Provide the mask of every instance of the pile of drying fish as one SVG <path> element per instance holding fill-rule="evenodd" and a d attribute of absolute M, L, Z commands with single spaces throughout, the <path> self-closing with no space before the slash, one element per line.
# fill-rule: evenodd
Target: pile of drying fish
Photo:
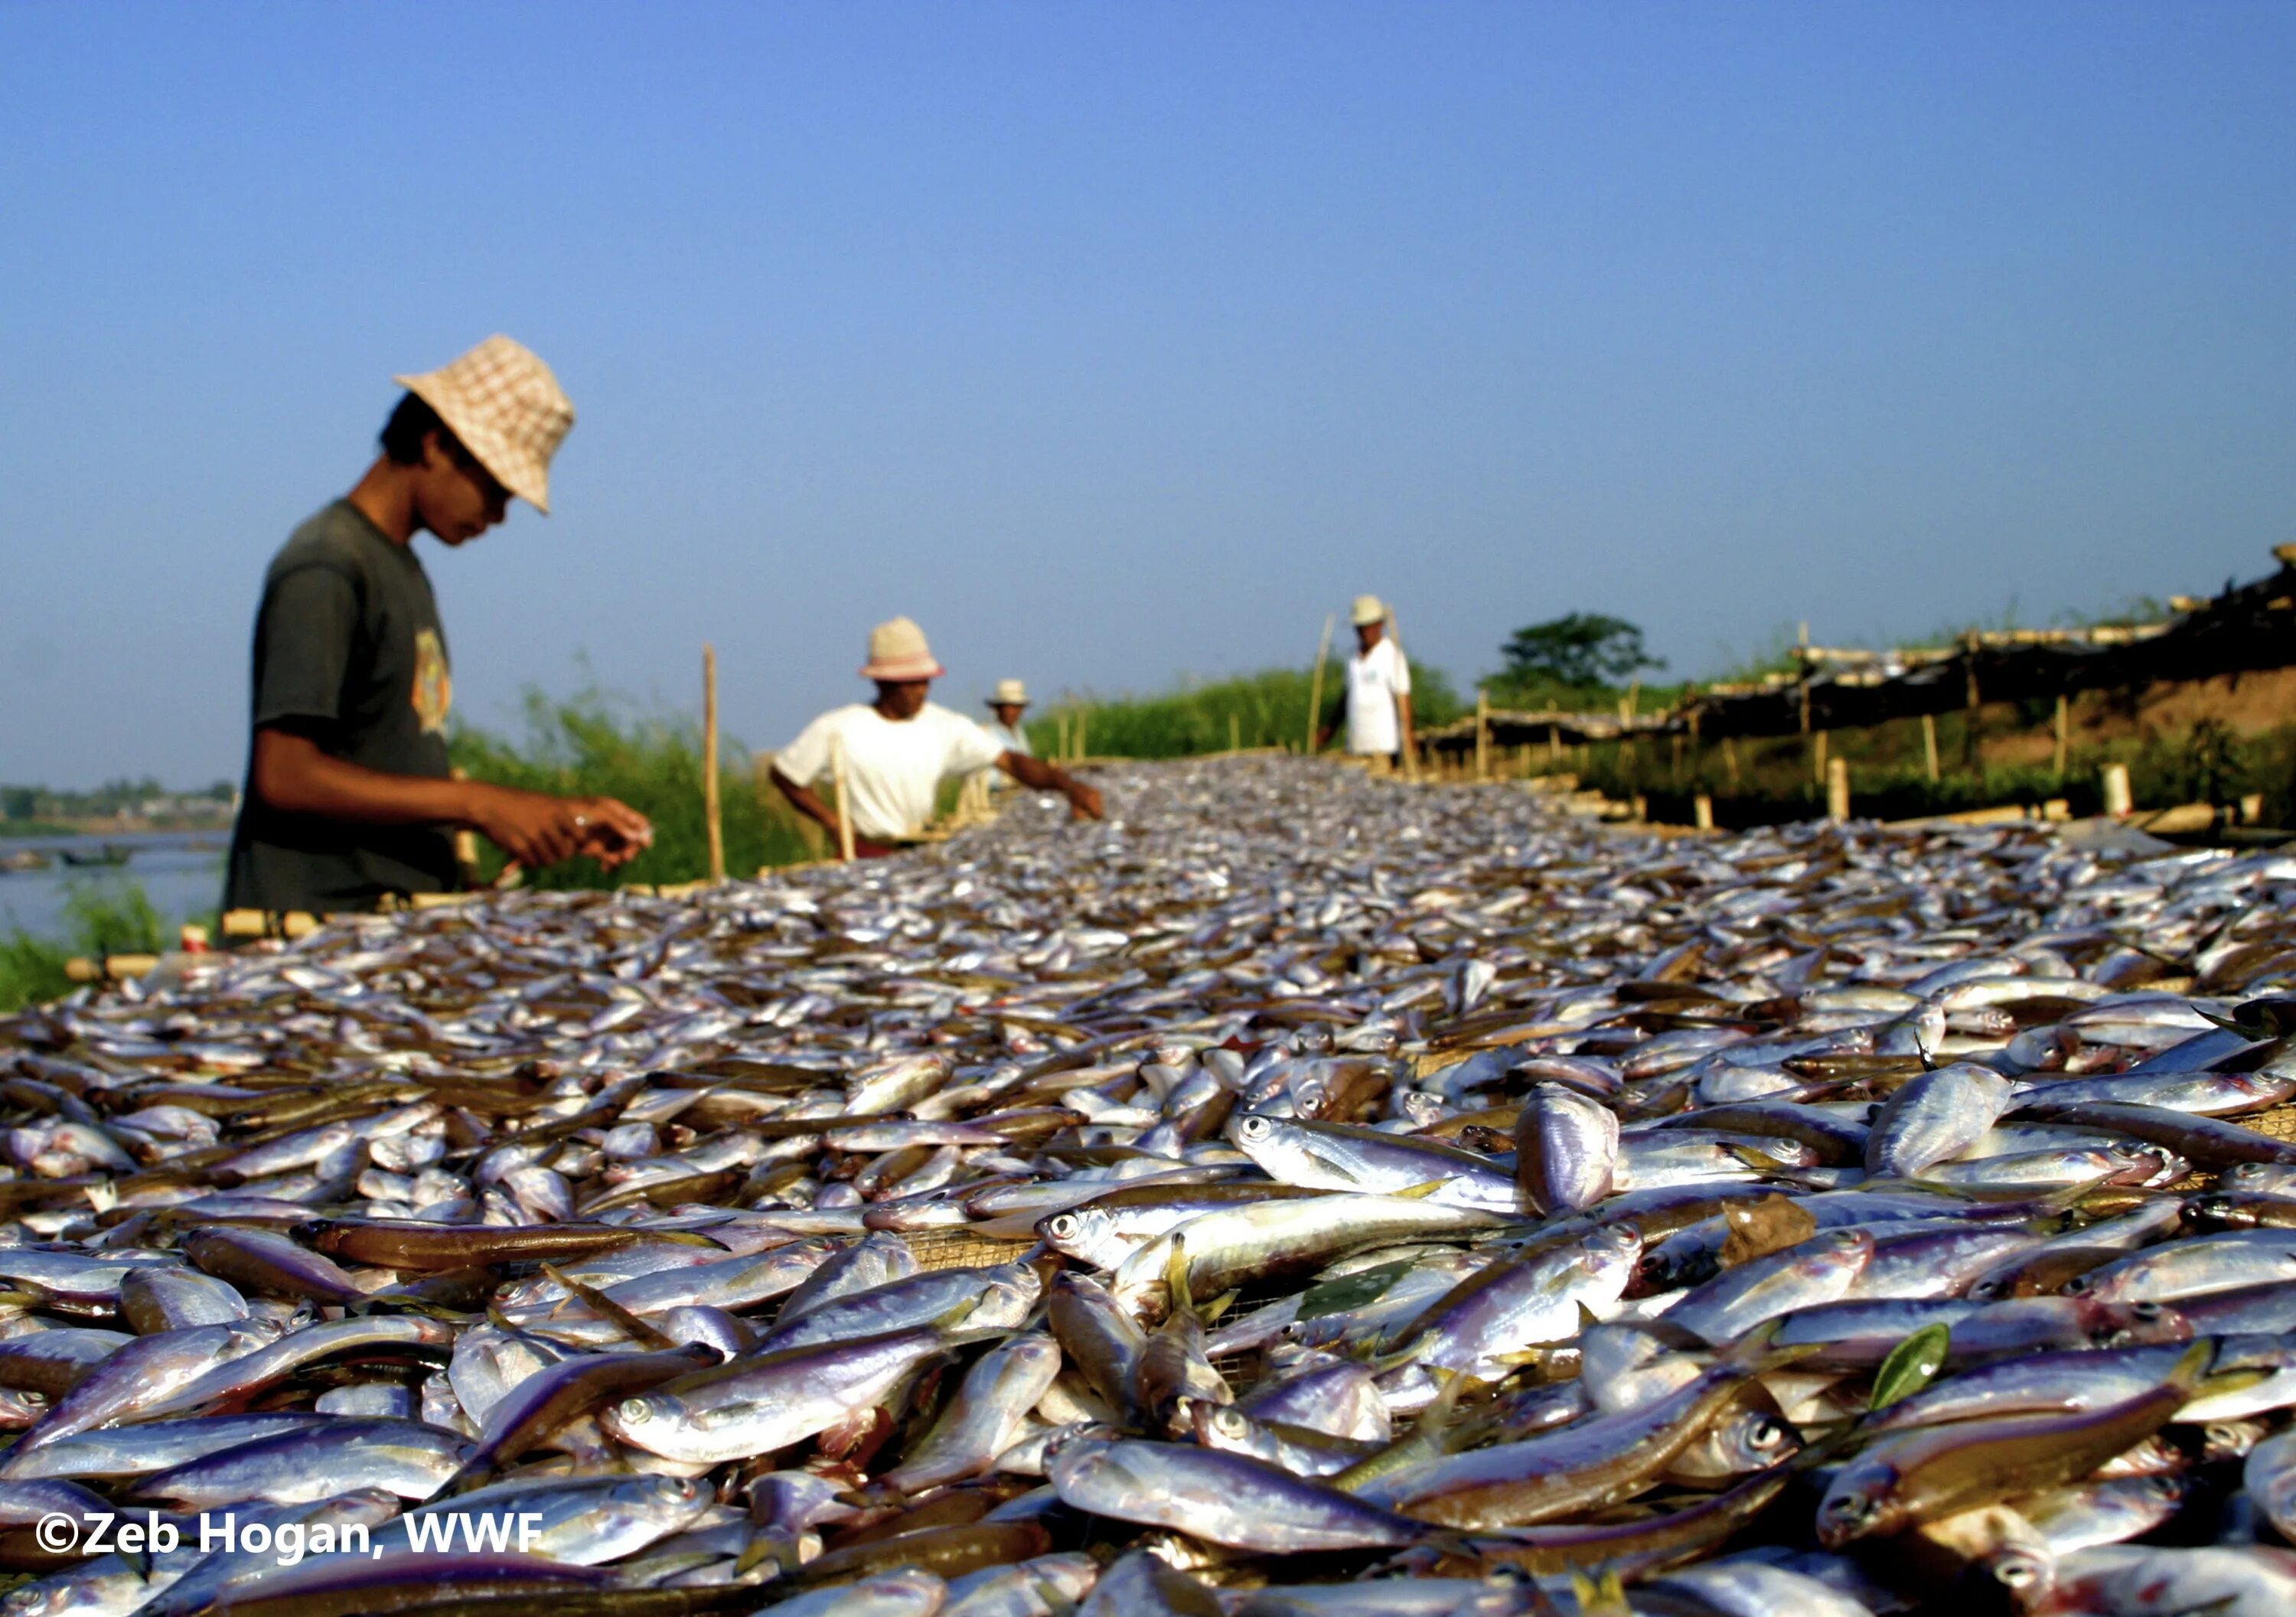
<path fill-rule="evenodd" d="M 1975 1613 L 2284 1613 L 2296 1582 L 2296 1147 L 2238 1120 L 2295 1096 L 2296 858 L 2081 848 L 2038 831 L 1796 827 L 1717 841 L 1605 834 L 1512 787 L 1414 790 L 1272 759 L 1111 771 L 1109 824 L 1070 828 L 1034 800 L 937 850 L 673 899 L 541 893 L 333 925 L 296 945 L 0 1022 L 0 1564 L 32 1576 L 4 1596 L 6 1617 L 368 1613 L 1882 1613 L 1956 1601 Z M 53 1514 L 181 1525 L 180 1542 L 59 1550 L 38 1525 Z"/>

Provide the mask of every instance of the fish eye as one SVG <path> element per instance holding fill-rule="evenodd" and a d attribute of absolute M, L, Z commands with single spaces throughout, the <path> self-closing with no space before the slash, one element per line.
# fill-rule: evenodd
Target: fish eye
<path fill-rule="evenodd" d="M 1273 1129 L 1269 1120 L 1263 1115 L 1254 1114 L 1247 1117 L 1240 1123 L 1238 1131 L 1241 1137 L 1256 1140 L 1266 1137 Z"/>
<path fill-rule="evenodd" d="M 1080 1222 L 1073 1213 L 1062 1212 L 1047 1220 L 1046 1232 L 1053 1239 L 1070 1239 L 1078 1231 Z"/>
<path fill-rule="evenodd" d="M 1237 1437 L 1243 1435 L 1248 1429 L 1248 1423 L 1241 1413 L 1231 1408 L 1223 1408 L 1213 1416 L 1212 1424 L 1224 1436 Z"/>
<path fill-rule="evenodd" d="M 1875 1511 L 1872 1501 L 1861 1495 L 1843 1494 L 1826 1499 L 1824 1506 L 1824 1514 L 1846 1523 L 1854 1525 L 1870 1520 Z"/>
<path fill-rule="evenodd" d="M 1750 1434 L 1750 1441 L 1756 1449 L 1765 1450 L 1777 1447 L 1787 1440 L 1787 1433 L 1784 1424 L 1776 1418 L 1765 1415 L 1757 1420 Z"/>
<path fill-rule="evenodd" d="M 2034 1586 L 2040 1575 L 2040 1569 L 2030 1560 L 2021 1555 L 2011 1555 L 1995 1564 L 1989 1570 L 1992 1579 L 2007 1589 L 2019 1590 Z"/>
<path fill-rule="evenodd" d="M 2160 1304 L 2152 1301 L 2140 1301 L 2132 1305 L 2130 1312 L 2133 1318 L 2141 1323 L 2154 1323 L 2161 1318 L 2163 1311 Z"/>
<path fill-rule="evenodd" d="M 651 1407 L 642 1399 L 625 1399 L 616 1409 L 616 1416 L 626 1424 L 642 1424 L 652 1418 Z"/>

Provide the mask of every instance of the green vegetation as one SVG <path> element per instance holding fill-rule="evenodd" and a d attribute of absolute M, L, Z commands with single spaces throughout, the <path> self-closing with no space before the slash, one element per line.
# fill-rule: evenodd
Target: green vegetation
<path fill-rule="evenodd" d="M 1041 757 L 1056 757 L 1063 724 L 1072 743 L 1078 718 L 1084 718 L 1086 751 L 1092 756 L 1161 759 L 1222 751 L 1231 745 L 1231 718 L 1235 743 L 1243 747 L 1301 746 L 1306 742 L 1312 670 L 1278 669 L 1182 687 L 1164 695 L 1069 699 L 1038 710 L 1026 724 L 1031 748 Z M 1467 710 L 1442 670 L 1412 661 L 1414 720 L 1422 729 L 1448 722 Z M 1345 679 L 1337 646 L 1323 678 L 1324 722 L 1334 722 L 1340 716 Z"/>
<path fill-rule="evenodd" d="M 2100 770 L 2108 763 L 2123 763 L 2129 770 L 2133 800 L 2140 811 L 2198 801 L 2230 808 L 2250 793 L 2262 797 L 2261 825 L 2296 825 L 2296 725 L 2244 737 L 2210 719 L 2177 733 L 2075 745 L 2062 777 L 2050 763 L 1989 764 L 1967 769 L 1965 716 L 1956 711 L 1935 718 L 1941 778 L 1930 782 L 1917 719 L 1828 733 L 1829 754 L 1849 764 L 1854 811 L 1860 817 L 1895 819 L 2063 798 L 2077 817 L 2102 811 Z M 1669 739 L 1587 747 L 1574 760 L 1584 784 L 1619 798 L 1644 795 L 1653 820 L 1688 824 L 1694 793 L 1711 794 L 1718 824 L 1736 827 L 1814 817 L 1824 813 L 1823 788 L 1814 779 L 1809 743 L 1800 735 L 1684 744 L 1679 759 Z M 1998 735 L 2007 727 L 2006 710 L 1989 710 L 1984 734 Z M 2016 721 L 2030 730 L 2047 721 L 2021 714 Z"/>
<path fill-rule="evenodd" d="M 1484 685 L 1494 704 L 1521 709 L 1586 710 L 1616 702 L 1620 682 L 1636 677 L 1643 669 L 1663 669 L 1665 661 L 1647 654 L 1641 628 L 1627 620 L 1605 614 L 1575 612 L 1516 629 L 1501 649 L 1505 667 Z"/>
<path fill-rule="evenodd" d="M 609 877 L 589 859 L 578 859 L 526 877 L 530 885 L 564 890 L 627 882 L 673 883 L 708 874 L 700 726 L 685 718 L 641 716 L 595 690 L 560 702 L 529 688 L 524 700 L 525 736 L 516 743 L 472 727 L 459 727 L 450 742 L 454 762 L 476 779 L 558 793 L 612 796 L 647 815 L 654 828 L 654 845 Z M 721 822 L 728 874 L 749 876 L 762 866 L 794 863 L 815 856 L 803 837 L 775 807 L 761 799 L 746 750 L 728 740 L 722 750 L 720 769 Z M 500 852 L 480 838 L 481 875 L 492 881 L 505 862 Z"/>
<path fill-rule="evenodd" d="M 62 943 L 45 941 L 17 929 L 0 940 L 0 1014 L 60 997 L 73 987 L 66 974 L 66 962 L 75 956 L 99 958 L 109 954 L 158 953 L 167 942 L 164 923 L 140 884 L 131 880 L 95 879 L 70 882 L 65 905 L 68 935 Z"/>

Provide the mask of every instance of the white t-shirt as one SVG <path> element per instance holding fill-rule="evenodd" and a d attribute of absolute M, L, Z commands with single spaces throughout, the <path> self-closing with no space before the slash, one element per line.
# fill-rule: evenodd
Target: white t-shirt
<path fill-rule="evenodd" d="M 855 834 L 878 841 L 914 835 L 931 817 L 940 780 L 993 766 L 1004 750 L 979 724 L 929 702 L 914 718 L 898 722 L 886 719 L 873 706 L 857 703 L 832 710 L 812 721 L 791 744 L 776 754 L 775 766 L 792 782 L 826 794 L 833 790 L 833 742 L 841 739 L 845 754 L 849 817 Z"/>
<path fill-rule="evenodd" d="M 1392 639 L 1383 637 L 1367 652 L 1352 655 L 1347 665 L 1348 751 L 1354 754 L 1392 754 L 1400 749 L 1399 726 L 1395 697 L 1409 695 L 1411 687 L 1407 662 Z"/>

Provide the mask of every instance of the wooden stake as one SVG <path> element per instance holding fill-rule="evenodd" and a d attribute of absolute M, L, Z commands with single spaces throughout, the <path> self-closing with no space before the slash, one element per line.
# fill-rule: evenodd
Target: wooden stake
<path fill-rule="evenodd" d="M 833 784 L 838 823 L 840 859 L 846 863 L 852 863 L 856 858 L 854 834 L 849 813 L 847 760 L 841 735 L 832 741 Z"/>
<path fill-rule="evenodd" d="M 1710 794 L 1701 792 L 1693 797 L 1693 821 L 1695 829 L 1703 832 L 1710 832 L 1714 828 L 1712 799 Z"/>
<path fill-rule="evenodd" d="M 703 792 L 708 844 L 709 874 L 711 882 L 723 882 L 726 874 L 720 808 L 718 718 L 716 663 L 713 646 L 706 642 L 703 648 Z"/>
<path fill-rule="evenodd" d="M 1976 663 L 1977 636 L 1972 632 L 1964 641 L 1965 677 L 1965 707 L 1964 748 L 1964 767 L 1972 772 L 1977 771 L 1980 762 L 1980 715 L 1981 699 Z"/>
<path fill-rule="evenodd" d="M 1077 720 L 1074 735 L 1075 744 L 1074 761 L 1080 761 L 1086 754 L 1086 735 L 1088 710 L 1079 710 L 1077 715 Z"/>
<path fill-rule="evenodd" d="M 2133 804 L 2128 769 L 2123 763 L 2106 764 L 2102 772 L 2103 806 L 2106 816 L 2116 817 L 2127 817 L 2132 810 Z"/>
<path fill-rule="evenodd" d="M 1547 737 L 1547 755 L 1550 767 L 1559 766 L 1562 759 L 1562 746 L 1559 737 L 1559 726 L 1550 724 Z"/>
<path fill-rule="evenodd" d="M 1488 723 L 1489 707 L 1485 689 L 1478 686 L 1475 740 L 1474 776 L 1477 781 L 1487 781 L 1489 777 L 1488 757 L 1489 733 Z"/>
<path fill-rule="evenodd" d="M 1306 751 L 1311 755 L 1316 751 L 1317 733 L 1320 726 L 1320 702 L 1324 672 L 1335 623 L 1335 614 L 1328 614 L 1320 643 L 1313 674 L 1306 730 Z"/>
<path fill-rule="evenodd" d="M 1723 744 L 1726 770 L 1729 784 L 1734 792 L 1741 785 L 1740 767 L 1734 737 L 1725 736 Z"/>
<path fill-rule="evenodd" d="M 1056 716 L 1057 733 L 1056 746 L 1056 755 L 1062 759 L 1068 759 L 1070 749 L 1069 739 L 1070 732 L 1068 714 L 1064 711 Z"/>
<path fill-rule="evenodd" d="M 1825 773 L 1825 785 L 1828 817 L 1837 823 L 1845 822 L 1849 817 L 1849 784 L 1848 766 L 1846 759 L 1835 759 L 1827 763 Z"/>
<path fill-rule="evenodd" d="M 1923 713 L 1922 719 L 1927 779 L 1933 785 L 1940 779 L 1934 715 Z"/>
<path fill-rule="evenodd" d="M 2055 699 L 2054 719 L 2054 772 L 2061 780 L 2065 776 L 2068 761 L 2069 736 L 2069 702 L 2066 694 L 2061 694 Z"/>
<path fill-rule="evenodd" d="M 1827 732 L 1821 729 L 1813 733 L 1811 753 L 1813 768 L 1813 784 L 1822 784 L 1825 782 L 1828 765 L 1828 751 Z"/>

